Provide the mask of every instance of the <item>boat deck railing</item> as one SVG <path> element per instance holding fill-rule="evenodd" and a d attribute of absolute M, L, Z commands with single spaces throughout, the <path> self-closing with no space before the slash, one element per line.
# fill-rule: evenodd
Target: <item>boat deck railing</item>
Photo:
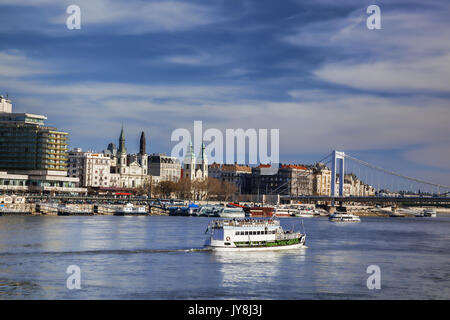
<path fill-rule="evenodd" d="M 275 237 L 276 240 L 290 240 L 298 238 L 302 235 L 301 234 L 297 232 L 293 232 L 291 233 L 277 233 Z"/>
<path fill-rule="evenodd" d="M 210 225 L 213 227 L 222 227 L 226 226 L 239 227 L 256 227 L 275 226 L 279 226 L 279 221 L 277 220 L 265 220 L 243 219 L 233 219 L 231 220 L 218 220 L 212 221 Z"/>

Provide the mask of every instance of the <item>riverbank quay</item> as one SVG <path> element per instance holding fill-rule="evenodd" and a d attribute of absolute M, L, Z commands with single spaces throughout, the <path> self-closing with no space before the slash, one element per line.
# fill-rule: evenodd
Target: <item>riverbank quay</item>
<path fill-rule="evenodd" d="M 115 204 L 93 203 L 62 204 L 49 202 L 41 202 L 37 203 L 20 203 L 0 204 L 0 215 L 35 215 L 58 216 L 68 216 L 113 215 L 125 207 L 123 204 Z M 346 206 L 346 212 L 363 217 L 380 217 L 413 216 L 417 213 L 430 208 L 435 210 L 438 215 L 442 214 L 446 215 L 450 214 L 450 208 L 434 207 L 409 207 L 405 208 L 391 207 L 355 206 Z M 145 208 L 146 215 L 157 216 L 169 216 L 169 206 L 164 207 L 156 205 L 139 205 Z"/>
<path fill-rule="evenodd" d="M 63 205 L 55 203 L 25 203 L 23 204 L 4 204 L 0 205 L 0 215 L 29 215 L 62 216 L 79 216 L 102 215 L 113 215 L 125 207 L 121 205 L 85 204 L 67 204 Z M 168 216 L 168 210 L 154 206 L 146 205 L 148 206 L 143 206 L 147 215 L 158 216 Z"/>

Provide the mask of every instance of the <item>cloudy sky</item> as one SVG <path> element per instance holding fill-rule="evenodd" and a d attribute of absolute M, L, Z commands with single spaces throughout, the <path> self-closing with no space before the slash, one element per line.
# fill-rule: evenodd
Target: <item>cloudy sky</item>
<path fill-rule="evenodd" d="M 171 132 L 177 128 L 193 129 L 193 120 L 202 120 L 204 128 L 280 129 L 280 157 L 283 162 L 315 162 L 334 149 L 343 150 L 360 159 L 405 174 L 450 185 L 450 1 L 308 0 L 173 0 L 169 1 L 115 0 L 0 0 L 0 93 L 10 95 L 16 112 L 29 112 L 48 115 L 48 124 L 70 132 L 70 147 L 101 150 L 110 142 L 116 142 L 123 122 L 129 151 L 137 151 L 140 131 L 146 131 L 149 152 L 170 152 L 175 143 L 170 141 Z M 381 30 L 370 30 L 366 27 L 367 7 L 376 3 L 381 9 Z M 67 30 L 67 6 L 75 4 L 81 8 L 81 30 Z"/>

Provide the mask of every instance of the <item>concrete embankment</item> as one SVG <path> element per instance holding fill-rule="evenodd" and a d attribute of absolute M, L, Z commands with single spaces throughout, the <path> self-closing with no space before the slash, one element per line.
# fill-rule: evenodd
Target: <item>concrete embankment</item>
<path fill-rule="evenodd" d="M 0 209 L 0 213 L 4 215 L 26 214 L 55 216 L 60 215 L 114 215 L 115 212 L 123 207 L 123 205 L 114 205 L 92 204 L 67 204 L 64 206 L 58 206 L 57 204 L 47 203 L 26 203 L 24 204 L 4 204 Z M 156 216 L 168 215 L 168 210 L 157 207 L 146 206 L 146 211 L 151 215 L 158 215 Z"/>

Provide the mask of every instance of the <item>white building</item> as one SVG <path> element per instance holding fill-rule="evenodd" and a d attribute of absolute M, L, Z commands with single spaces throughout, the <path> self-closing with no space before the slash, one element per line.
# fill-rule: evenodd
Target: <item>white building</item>
<path fill-rule="evenodd" d="M 0 113 L 12 113 L 12 105 L 11 100 L 7 99 L 9 98 L 4 98 L 4 97 L 0 95 Z"/>
<path fill-rule="evenodd" d="M 84 152 L 79 148 L 75 148 L 74 150 L 70 151 L 68 156 L 69 162 L 68 172 L 70 177 L 78 177 L 80 180 L 80 184 L 85 187 L 110 187 L 117 179 L 118 175 L 116 176 L 110 172 L 111 168 L 111 158 L 101 153 Z"/>
<path fill-rule="evenodd" d="M 145 150 L 145 135 L 142 131 L 140 143 L 140 150 L 139 154 L 128 155 L 126 150 L 123 126 L 121 132 L 119 139 L 119 148 L 116 154 L 113 151 L 110 156 L 111 160 L 111 174 L 116 174 L 116 176 L 111 176 L 115 183 L 111 183 L 111 187 L 130 188 L 137 188 L 143 185 L 150 180 L 148 173 L 148 156 Z"/>
<path fill-rule="evenodd" d="M 152 181 L 156 182 L 165 181 L 169 181 L 176 182 L 180 179 L 181 175 L 181 163 L 177 157 L 168 156 L 164 154 L 151 154 L 148 159 L 148 172 L 152 177 Z"/>
<path fill-rule="evenodd" d="M 124 133 L 122 128 L 119 140 L 119 150 L 115 150 L 115 145 L 111 143 L 106 151 L 101 153 L 87 152 L 83 152 L 79 148 L 69 152 L 69 175 L 73 177 L 78 177 L 82 185 L 86 187 L 93 187 L 108 188 L 112 187 L 119 188 L 136 188 L 141 186 L 147 181 L 149 181 L 148 170 L 148 156 L 145 152 L 145 137 L 142 133 L 141 140 L 141 150 L 139 154 L 128 155 L 126 150 Z"/>

